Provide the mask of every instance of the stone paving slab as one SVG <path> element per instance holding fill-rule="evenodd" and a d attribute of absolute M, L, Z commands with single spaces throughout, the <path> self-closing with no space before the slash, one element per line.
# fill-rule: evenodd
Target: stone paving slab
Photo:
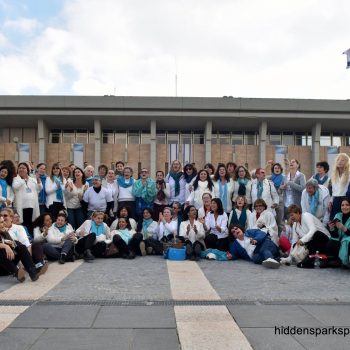
<path fill-rule="evenodd" d="M 251 344 L 254 350 L 305 350 L 306 348 L 299 343 L 296 339 L 289 335 L 275 335 L 273 328 L 242 328 L 243 333 Z M 320 347 L 318 350 L 322 350 L 327 348 Z"/>
<path fill-rule="evenodd" d="M 103 306 L 101 309 L 93 325 L 93 328 L 166 328 L 176 328 L 175 316 L 173 307 L 161 306 Z"/>
<path fill-rule="evenodd" d="M 321 321 L 306 312 L 300 307 L 296 305 L 230 305 L 228 308 L 230 312 L 240 327 L 259 327 L 292 326 L 297 325 L 301 327 L 304 326 L 322 326 Z"/>
<path fill-rule="evenodd" d="M 79 305 L 80 306 L 72 305 L 34 305 L 21 314 L 10 326 L 12 328 L 89 328 L 91 327 L 100 308 L 99 306 Z"/>
<path fill-rule="evenodd" d="M 132 330 L 122 330 L 84 329 L 48 329 L 29 350 L 46 350 L 50 349 L 57 350 L 96 350 L 94 349 L 103 350 L 131 350 Z"/>
<path fill-rule="evenodd" d="M 282 266 L 277 270 L 264 268 L 263 266 L 243 261 L 218 262 L 216 261 L 200 260 L 199 265 L 205 275 L 211 284 L 222 299 L 238 299 L 242 301 L 276 301 L 281 300 L 319 302 L 350 302 L 350 270 L 336 269 L 301 269 L 294 266 Z"/>
<path fill-rule="evenodd" d="M 350 305 L 303 305 L 302 308 L 303 309 L 317 319 L 322 322 L 322 324 L 329 326 L 345 326 L 350 327 Z M 350 334 L 349 336 L 349 349 L 350 347 Z"/>
<path fill-rule="evenodd" d="M 129 350 L 180 350 L 180 346 L 176 329 L 151 329 L 153 330 L 145 329 L 135 329 L 132 334 L 133 334 L 132 348 L 131 346 Z"/>
<path fill-rule="evenodd" d="M 350 346 L 350 336 L 344 337 L 340 335 L 321 335 L 317 337 L 310 335 L 295 335 L 294 337 L 297 341 L 303 345 L 305 349 L 310 350 L 322 350 L 326 349 L 339 350 L 349 350 Z"/>
<path fill-rule="evenodd" d="M 28 350 L 31 345 L 35 343 L 40 336 L 44 333 L 45 329 L 22 329 L 8 328 L 0 333 L 0 346 L 1 350 Z"/>
<path fill-rule="evenodd" d="M 138 256 L 135 260 L 113 259 L 97 259 L 92 263 L 84 263 L 61 283 L 47 293 L 43 299 L 62 300 L 97 300 L 101 299 L 108 300 L 167 300 L 171 299 L 170 284 L 166 264 L 166 260 L 158 256 L 148 256 L 143 258 Z"/>

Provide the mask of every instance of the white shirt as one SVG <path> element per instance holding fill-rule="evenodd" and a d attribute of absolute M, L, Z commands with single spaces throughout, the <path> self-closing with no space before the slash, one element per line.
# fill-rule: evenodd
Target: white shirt
<path fill-rule="evenodd" d="M 94 189 L 94 187 L 89 187 L 87 191 L 84 194 L 83 199 L 87 204 L 88 202 L 88 211 L 105 211 L 107 207 L 107 203 L 113 201 L 112 195 L 111 194 L 108 190 L 103 187 L 101 187 L 100 191 L 97 193 Z"/>
<path fill-rule="evenodd" d="M 174 234 L 174 236 L 177 235 L 177 220 L 171 220 L 169 223 L 165 222 L 160 222 L 159 227 L 159 240 L 160 240 L 164 237 L 162 236 L 167 236 L 170 234 Z"/>
<path fill-rule="evenodd" d="M 214 234 L 216 235 L 218 239 L 225 238 L 228 236 L 228 230 L 227 226 L 228 218 L 226 213 L 225 212 L 221 215 L 218 215 L 217 219 L 215 221 L 215 217 L 214 214 L 210 212 L 211 213 L 208 213 L 205 219 L 205 224 L 210 233 Z M 221 229 L 221 233 L 216 227 L 216 225 L 219 225 Z"/>
<path fill-rule="evenodd" d="M 236 239 L 236 240 L 246 252 L 251 259 L 252 259 L 253 254 L 256 247 L 256 245 L 253 245 L 249 242 L 251 242 L 251 239 L 245 236 L 244 236 L 243 240 Z"/>
<path fill-rule="evenodd" d="M 279 243 L 278 232 L 278 227 L 274 216 L 271 211 L 267 210 L 264 210 L 260 215 L 258 219 L 256 217 L 256 212 L 255 209 L 249 217 L 248 226 L 249 229 L 259 229 L 269 234 L 271 238 L 271 239 L 278 247 Z M 257 226 L 261 224 L 265 226 L 261 228 Z"/>
<path fill-rule="evenodd" d="M 19 242 L 27 247 L 28 247 L 32 244 L 29 241 L 28 237 L 25 230 L 23 226 L 14 224 L 13 223 L 10 229 L 8 229 L 8 232 L 13 240 L 19 241 Z"/>
<path fill-rule="evenodd" d="M 297 222 L 294 223 L 292 229 L 293 234 L 292 243 L 293 246 L 299 239 L 304 243 L 311 241 L 315 232 L 318 231 L 322 232 L 330 238 L 330 234 L 329 232 L 322 223 L 322 222 L 310 213 L 301 213 L 301 223 Z"/>
<path fill-rule="evenodd" d="M 194 221 L 193 225 L 191 225 L 189 220 L 181 222 L 180 226 L 179 235 L 189 240 L 193 243 L 196 241 L 198 241 L 204 244 L 205 232 L 203 226 L 199 221 L 195 220 Z M 190 229 L 188 235 L 187 232 L 187 226 L 190 225 Z M 195 232 L 194 227 L 196 225 L 197 233 Z"/>

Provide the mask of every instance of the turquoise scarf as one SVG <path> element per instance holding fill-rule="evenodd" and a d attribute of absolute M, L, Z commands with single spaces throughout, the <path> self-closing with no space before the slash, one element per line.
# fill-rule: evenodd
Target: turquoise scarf
<path fill-rule="evenodd" d="M 104 224 L 102 223 L 101 225 L 97 225 L 92 219 L 91 221 L 91 232 L 95 233 L 97 237 L 98 236 L 103 235 L 105 232 Z"/>

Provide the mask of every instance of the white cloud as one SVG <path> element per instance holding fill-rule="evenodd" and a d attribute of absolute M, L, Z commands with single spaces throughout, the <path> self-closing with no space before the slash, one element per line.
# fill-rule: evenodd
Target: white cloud
<path fill-rule="evenodd" d="M 39 27 L 39 23 L 37 20 L 28 18 L 19 18 L 15 20 L 6 20 L 3 25 L 4 29 L 17 31 L 22 33 L 29 34 L 31 33 Z"/>
<path fill-rule="evenodd" d="M 7 45 L 8 41 L 6 37 L 3 33 L 0 32 L 0 48 L 3 47 L 5 47 Z"/>
<path fill-rule="evenodd" d="M 41 28 L 38 34 L 27 42 L 15 54 L 0 54 L 0 74 L 10 71 L 17 84 L 0 84 L 0 93 L 19 93 L 33 86 L 42 93 L 49 93 L 58 89 L 60 93 L 67 93 L 96 95 L 111 94 L 115 87 L 117 95 L 174 95 L 175 61 L 176 56 L 178 75 L 178 94 L 185 96 L 218 96 L 227 95 L 253 97 L 348 98 L 348 73 L 345 69 L 345 57 L 340 54 L 350 46 L 350 32 L 347 16 L 350 10 L 350 3 L 346 1 L 315 0 L 305 1 L 252 0 L 248 2 L 243 0 L 182 0 L 178 1 L 156 0 L 149 2 L 138 0 L 131 1 L 97 0 L 72 0 L 67 2 L 56 27 L 44 27 L 38 22 L 32 28 Z M 68 73 L 63 67 L 70 67 L 75 74 Z M 11 68 L 13 59 L 18 71 Z"/>

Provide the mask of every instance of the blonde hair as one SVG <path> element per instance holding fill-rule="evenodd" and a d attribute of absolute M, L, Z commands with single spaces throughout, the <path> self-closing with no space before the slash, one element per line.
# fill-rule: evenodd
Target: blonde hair
<path fill-rule="evenodd" d="M 332 183 L 336 183 L 338 182 L 340 177 L 341 177 L 341 183 L 345 184 L 348 183 L 349 178 L 350 164 L 350 160 L 349 156 L 345 153 L 340 153 L 336 156 L 335 161 L 335 165 L 332 172 L 331 179 Z M 338 161 L 343 158 L 347 162 L 345 163 L 344 170 L 342 174 L 340 174 L 338 167 Z"/>

